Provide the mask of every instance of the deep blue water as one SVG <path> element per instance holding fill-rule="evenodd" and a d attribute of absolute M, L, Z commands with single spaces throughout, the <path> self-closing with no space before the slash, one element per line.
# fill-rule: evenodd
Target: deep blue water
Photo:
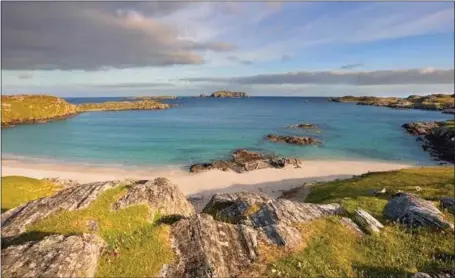
<path fill-rule="evenodd" d="M 4 158 L 21 157 L 101 164 L 121 164 L 127 166 L 187 165 L 192 163 L 227 158 L 234 149 L 243 148 L 272 152 L 282 155 L 300 157 L 304 159 L 339 159 L 392 161 L 419 164 L 435 164 L 413 136 L 408 135 L 400 125 L 411 121 L 448 119 L 452 116 L 433 111 L 411 110 L 403 110 L 343 103 L 332 103 L 323 98 L 254 97 L 241 99 L 183 98 L 166 102 L 183 104 L 183 106 L 163 111 L 140 111 L 96 112 L 84 113 L 65 120 L 35 125 L 24 125 L 2 130 L 2 149 Z M 269 133 L 310 135 L 321 139 L 325 144 L 318 146 L 294 146 L 270 143 L 262 139 Z M 320 126 L 321 133 L 286 128 L 291 124 L 296 124 L 300 122 L 314 123 Z M 120 98 L 67 98 L 71 103 L 96 102 L 122 99 Z"/>

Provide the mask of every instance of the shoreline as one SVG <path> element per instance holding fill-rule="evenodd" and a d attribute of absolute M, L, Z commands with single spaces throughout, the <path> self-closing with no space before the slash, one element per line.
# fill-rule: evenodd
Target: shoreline
<path fill-rule="evenodd" d="M 395 170 L 419 166 L 410 164 L 367 161 L 338 161 L 304 160 L 301 168 L 267 169 L 256 170 L 239 174 L 231 171 L 212 170 L 199 173 L 190 173 L 182 169 L 163 169 L 112 167 L 103 167 L 88 165 L 77 165 L 41 163 L 33 163 L 14 160 L 2 160 L 2 176 L 25 176 L 35 178 L 47 178 L 58 177 L 64 179 L 72 179 L 84 183 L 99 181 L 131 179 L 153 179 L 159 177 L 165 177 L 178 186 L 186 196 L 196 196 L 203 199 L 216 193 L 228 193 L 242 191 L 262 192 L 272 197 L 278 197 L 283 192 L 302 185 L 307 182 L 327 181 L 347 178 L 369 172 Z"/>

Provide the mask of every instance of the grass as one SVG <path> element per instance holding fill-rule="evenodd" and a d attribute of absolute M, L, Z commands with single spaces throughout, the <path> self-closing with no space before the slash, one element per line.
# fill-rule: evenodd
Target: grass
<path fill-rule="evenodd" d="M 374 216 L 378 218 L 382 218 L 382 211 L 391 193 L 401 190 L 405 192 L 415 193 L 428 200 L 437 201 L 440 196 L 454 196 L 454 171 L 453 167 L 426 167 L 424 168 L 414 168 L 395 171 L 370 173 L 350 179 L 342 180 L 338 180 L 314 186 L 311 192 L 304 202 L 319 203 L 340 203 L 347 211 L 351 213 L 359 206 L 369 212 Z M 371 190 L 380 190 L 385 187 L 388 193 L 378 197 L 371 194 Z"/>
<path fill-rule="evenodd" d="M 152 277 L 157 275 L 163 264 L 173 261 L 173 253 L 168 241 L 170 229 L 168 225 L 156 225 L 154 221 L 149 221 L 149 208 L 145 205 L 135 205 L 117 211 L 111 210 L 111 205 L 128 191 L 126 186 L 120 186 L 105 192 L 85 209 L 74 211 L 63 211 L 52 215 L 34 224 L 27 227 L 27 231 L 19 240 L 30 240 L 35 236 L 39 236 L 56 233 L 67 235 L 86 233 L 95 233 L 101 236 L 106 242 L 108 246 L 99 263 L 96 276 L 101 277 Z M 90 231 L 88 221 L 97 222 L 97 229 Z"/>
<path fill-rule="evenodd" d="M 302 233 L 312 235 L 305 237 L 306 248 L 301 251 L 281 259 L 269 265 L 266 275 L 274 277 L 383 277 L 409 277 L 409 275 L 418 271 L 434 271 L 455 268 L 455 261 L 449 257 L 453 252 L 453 231 L 449 234 L 431 232 L 420 230 L 410 233 L 397 226 L 387 226 L 379 235 L 360 237 L 341 224 L 338 217 L 332 217 L 317 220 L 308 225 L 301 227 Z"/>
<path fill-rule="evenodd" d="M 33 200 L 44 197 L 49 196 L 53 194 L 60 189 L 60 187 L 52 183 L 33 178 L 18 176 L 7 176 L 1 178 L 1 187 L 2 191 L 1 206 L 1 211 L 3 212 Z"/>
<path fill-rule="evenodd" d="M 61 98 L 45 95 L 17 95 L 13 96 L 2 96 L 2 126 L 24 122 L 37 122 L 65 116 L 76 113 L 76 106 L 71 104 L 70 104 Z"/>
<path fill-rule="evenodd" d="M 166 104 L 150 99 L 145 100 L 123 101 L 112 101 L 100 103 L 87 103 L 78 105 L 78 109 L 80 112 L 101 111 L 110 111 L 133 110 L 153 110 L 166 109 L 170 107 L 170 105 Z"/>
<path fill-rule="evenodd" d="M 361 207 L 383 222 L 385 228 L 378 234 L 361 237 L 340 223 L 340 218 L 336 216 L 316 220 L 309 224 L 300 226 L 306 248 L 286 256 L 274 262 L 270 262 L 264 275 L 276 277 L 407 277 L 411 274 L 420 271 L 435 271 L 455 268 L 454 243 L 454 231 L 441 232 L 423 229 L 413 230 L 407 230 L 402 226 L 383 221 L 382 214 L 383 209 L 391 192 L 401 190 L 407 192 L 412 192 L 426 199 L 435 201 L 442 196 L 454 196 L 454 167 L 430 167 L 407 169 L 395 171 L 371 173 L 350 179 L 334 181 L 315 185 L 305 202 L 320 203 L 341 203 L 348 213 L 352 213 L 356 208 Z M 372 196 L 369 190 L 387 188 L 388 196 Z M 444 217 L 453 222 L 453 217 L 446 213 Z M 416 190 L 417 185 L 420 190 Z"/>

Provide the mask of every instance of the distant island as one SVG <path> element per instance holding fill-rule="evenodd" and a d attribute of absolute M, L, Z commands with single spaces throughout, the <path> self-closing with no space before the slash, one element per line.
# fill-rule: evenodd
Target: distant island
<path fill-rule="evenodd" d="M 358 105 L 364 105 L 381 106 L 395 108 L 408 108 L 430 110 L 435 110 L 442 111 L 445 113 L 454 113 L 454 94 L 449 95 L 445 94 L 432 94 L 424 96 L 411 95 L 406 98 L 390 97 L 379 97 L 363 96 L 359 97 L 351 96 L 346 96 L 333 98 L 329 98 L 329 101 L 336 102 L 354 102 Z"/>
<path fill-rule="evenodd" d="M 162 100 L 173 99 L 177 99 L 177 96 L 132 96 L 134 97 L 129 97 L 126 99 L 139 100 Z"/>
<path fill-rule="evenodd" d="M 161 110 L 171 108 L 171 105 L 152 100 L 124 101 L 113 101 L 101 103 L 87 103 L 76 105 L 69 103 L 63 99 L 55 96 L 45 95 L 10 95 L 8 96 L 2 96 L 2 127 L 9 127 L 21 124 L 39 123 L 43 123 L 54 120 L 64 119 L 83 112 L 102 111 L 140 110 Z"/>
<path fill-rule="evenodd" d="M 200 97 L 204 97 L 223 98 L 243 98 L 248 97 L 247 93 L 243 92 L 222 91 L 221 91 L 215 91 L 217 92 L 213 92 L 210 96 L 204 95 L 206 94 L 201 94 Z"/>

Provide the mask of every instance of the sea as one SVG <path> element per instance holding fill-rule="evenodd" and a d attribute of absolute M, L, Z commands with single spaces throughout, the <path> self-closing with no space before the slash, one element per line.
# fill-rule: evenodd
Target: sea
<path fill-rule="evenodd" d="M 135 167 L 141 166 L 154 167 L 186 167 L 194 163 L 229 158 L 235 149 L 246 149 L 285 156 L 297 157 L 306 160 L 343 160 L 376 161 L 407 163 L 415 165 L 434 165 L 439 163 L 422 150 L 421 143 L 403 129 L 402 124 L 415 121 L 448 120 L 453 117 L 436 111 L 428 111 L 409 109 L 399 109 L 330 102 L 326 98 L 310 97 L 256 97 L 229 99 L 183 97 L 176 99 L 163 101 L 178 106 L 168 110 L 142 111 L 92 112 L 82 114 L 63 120 L 50 122 L 43 124 L 23 125 L 2 130 L 2 159 L 21 159 L 50 162 Z M 272 143 L 263 139 L 270 133 L 287 135 L 312 136 L 321 140 L 324 144 L 300 146 Z M 123 100 L 125 98 L 65 98 L 72 104 Z M 289 128 L 289 124 L 310 123 L 318 125 L 318 130 L 308 130 Z"/>

